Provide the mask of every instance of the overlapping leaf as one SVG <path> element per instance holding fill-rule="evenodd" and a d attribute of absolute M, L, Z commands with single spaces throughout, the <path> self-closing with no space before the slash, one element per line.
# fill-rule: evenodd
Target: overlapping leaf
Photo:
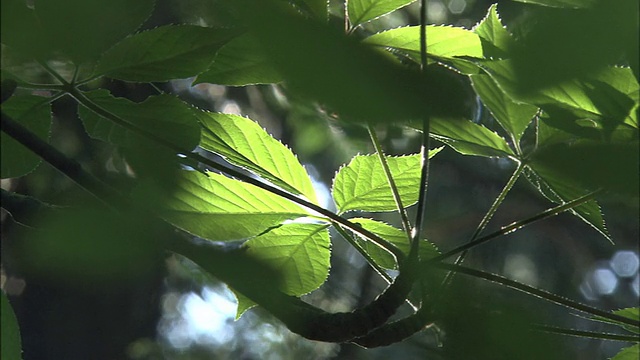
<path fill-rule="evenodd" d="M 348 12 L 349 20 L 354 27 L 372 20 L 414 2 L 416 0 L 350 0 L 348 3 Z"/>
<path fill-rule="evenodd" d="M 492 157 L 501 157 L 513 155 L 513 152 L 504 139 L 496 133 L 483 126 L 464 119 L 442 119 L 434 118 L 431 123 L 431 136 L 436 139 L 446 144 L 463 155 L 474 155 Z"/>
<path fill-rule="evenodd" d="M 226 158 L 229 162 L 247 169 L 259 175 L 290 192 L 303 195 L 313 202 L 317 202 L 316 194 L 309 177 L 305 170 L 291 150 L 272 137 L 254 121 L 237 115 L 217 113 L 200 112 L 199 117 L 203 127 L 200 146 L 205 149 L 216 153 Z"/>
<path fill-rule="evenodd" d="M 489 9 L 487 14 L 483 20 L 472 30 L 479 36 L 482 44 L 484 58 L 502 58 L 507 56 L 510 49 L 513 45 L 514 40 L 502 23 L 497 12 L 497 4 L 493 4 Z"/>
<path fill-rule="evenodd" d="M 614 314 L 628 318 L 636 321 L 640 321 L 640 307 L 633 307 L 631 308 L 625 308 L 613 311 L 613 315 Z M 593 320 L 610 323 L 614 324 L 628 331 L 635 333 L 640 333 L 640 329 L 636 326 L 632 326 L 628 324 L 617 321 L 612 320 L 598 316 L 594 316 Z"/>
<path fill-rule="evenodd" d="M 210 28 L 188 25 L 167 25 L 133 35 L 120 42 L 106 52 L 100 60 L 95 73 L 122 80 L 141 82 L 164 81 L 175 79 L 187 78 L 199 74 L 208 68 L 220 48 L 239 33 L 239 30 Z"/>
<path fill-rule="evenodd" d="M 10 98 L 2 104 L 2 111 L 16 121 L 25 127 L 41 139 L 47 141 L 49 137 L 51 122 L 50 106 L 46 98 L 32 95 L 23 95 L 19 96 L 14 96 Z M 22 176 L 34 170 L 40 164 L 41 159 L 15 140 L 3 132 L 0 134 L 1 154 L 1 178 L 8 178 Z"/>
<path fill-rule="evenodd" d="M 406 254 L 409 254 L 410 246 L 406 233 L 399 229 L 382 222 L 367 218 L 351 218 L 350 221 L 359 225 L 393 244 Z M 365 250 L 377 264 L 386 269 L 393 269 L 397 268 L 397 264 L 393 255 L 365 238 L 361 237 L 360 242 Z M 428 259 L 439 255 L 437 248 L 430 242 L 424 240 L 420 245 L 419 255 L 421 259 Z"/>
<path fill-rule="evenodd" d="M 143 129 L 164 140 L 179 146 L 187 150 L 191 150 L 197 146 L 200 138 L 200 130 L 194 110 L 190 106 L 173 96 L 167 95 L 152 96 L 141 103 L 135 103 L 126 99 L 112 97 L 107 90 L 98 90 L 84 93 L 90 100 L 99 106 L 126 121 Z M 132 146 L 148 140 L 123 128 L 81 106 L 79 113 L 90 136 L 119 145 Z"/>
<path fill-rule="evenodd" d="M 214 60 L 209 69 L 202 73 L 196 78 L 195 83 L 209 83 L 233 86 L 242 86 L 246 85 L 276 83 L 282 81 L 282 77 L 270 62 L 261 45 L 255 38 L 248 35 L 242 35 L 232 40 L 221 48 L 217 53 Z"/>
<path fill-rule="evenodd" d="M 350 163 L 339 170 L 333 181 L 332 192 L 339 213 L 355 210 L 370 211 L 392 211 L 397 209 L 389 184 L 377 155 L 360 155 L 353 158 Z M 410 206 L 418 200 L 420 171 L 420 154 L 395 157 L 387 156 L 387 162 L 404 206 Z M 429 151 L 429 156 L 433 157 L 442 148 Z"/>
<path fill-rule="evenodd" d="M 316 289 L 325 282 L 328 275 L 330 264 L 330 239 L 326 224 L 290 223 L 281 226 L 246 242 L 247 252 L 256 259 L 260 260 L 282 274 L 282 291 L 292 296 L 300 296 Z"/>
<path fill-rule="evenodd" d="M 277 225 L 286 220 L 293 219 L 307 215 L 303 209 L 291 202 L 271 193 L 251 185 L 213 173 L 203 174 L 193 171 L 182 171 L 176 179 L 175 190 L 172 194 L 166 194 L 158 213 L 165 219 L 179 228 L 198 236 L 212 240 L 234 240 L 248 238 L 259 234 L 269 228 Z"/>
<path fill-rule="evenodd" d="M 487 75 L 478 74 L 471 76 L 472 85 L 476 93 L 498 122 L 512 137 L 515 141 L 519 141 L 522 135 L 538 110 L 537 106 L 515 102 L 499 88 L 497 84 Z"/>

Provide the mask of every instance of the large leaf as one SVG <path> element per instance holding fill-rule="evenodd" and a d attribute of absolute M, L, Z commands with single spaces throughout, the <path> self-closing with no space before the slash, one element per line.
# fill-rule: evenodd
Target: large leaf
<path fill-rule="evenodd" d="M 474 31 L 480 38 L 482 45 L 484 57 L 489 58 L 502 58 L 507 56 L 510 49 L 513 45 L 513 39 L 511 35 L 503 25 L 499 17 L 497 10 L 497 4 L 493 4 L 489 9 L 487 14 L 483 20 L 474 28 Z"/>
<path fill-rule="evenodd" d="M 489 109 L 493 116 L 498 122 L 512 137 L 515 141 L 519 141 L 522 135 L 538 110 L 537 106 L 521 103 L 517 103 L 504 93 L 495 82 L 487 75 L 478 74 L 471 76 L 472 85 L 477 94 L 481 99 L 485 106 Z"/>
<path fill-rule="evenodd" d="M 209 83 L 233 86 L 242 86 L 246 85 L 276 83 L 282 81 L 282 77 L 269 61 L 262 46 L 259 41 L 249 35 L 242 35 L 232 40 L 218 51 L 210 68 L 196 77 L 195 83 Z"/>
<path fill-rule="evenodd" d="M 204 238 L 214 240 L 234 240 L 248 238 L 259 234 L 269 228 L 277 225 L 286 220 L 293 219 L 307 215 L 303 209 L 291 202 L 260 188 L 214 173 L 203 174 L 193 171 L 182 171 L 176 179 L 176 187 L 174 193 L 166 195 L 158 212 L 166 220 L 185 231 Z"/>
<path fill-rule="evenodd" d="M 112 97 L 107 90 L 98 90 L 85 93 L 84 95 L 99 106 L 129 123 L 139 127 L 164 140 L 190 151 L 198 145 L 200 138 L 200 130 L 194 110 L 190 106 L 173 96 L 167 95 L 152 96 L 141 103 L 135 103 L 126 99 Z M 94 113 L 85 107 L 80 107 L 79 113 L 90 136 L 105 141 L 124 146 L 133 146 L 148 140 Z"/>
<path fill-rule="evenodd" d="M 547 171 L 543 168 L 539 168 L 532 170 L 527 167 L 524 172 L 525 175 L 531 184 L 544 196 L 551 201 L 558 204 L 562 204 L 578 198 L 589 193 L 589 191 L 560 175 Z M 607 240 L 612 241 L 607 229 L 598 203 L 593 199 L 574 208 L 570 212 L 594 228 L 604 236 Z"/>
<path fill-rule="evenodd" d="M 282 274 L 281 291 L 289 295 L 300 296 L 316 289 L 326 281 L 330 266 L 330 239 L 326 224 L 290 223 L 281 226 L 246 242 L 245 246 L 249 255 L 261 261 Z"/>
<path fill-rule="evenodd" d="M 353 210 L 370 211 L 392 211 L 397 209 L 387 178 L 377 155 L 360 155 L 353 158 L 350 163 L 339 170 L 334 179 L 332 189 L 332 193 L 338 209 L 338 214 Z M 404 206 L 410 206 L 418 200 L 419 192 L 420 167 L 420 154 L 396 157 L 387 156 L 387 162 Z M 430 157 L 434 156 L 441 149 L 436 149 L 429 152 Z"/>
<path fill-rule="evenodd" d="M 638 127 L 637 111 L 640 87 L 630 68 L 614 67 L 605 69 L 586 78 L 569 80 L 535 91 L 521 91 L 523 79 L 518 77 L 510 60 L 486 61 L 483 66 L 505 92 L 515 100 L 539 106 L 544 109 L 556 107 L 568 110 L 579 116 L 597 119 L 602 118 L 607 121 L 619 124 L 623 122 L 634 127 Z"/>
<path fill-rule="evenodd" d="M 384 239 L 398 247 L 403 253 L 408 254 L 410 249 L 409 241 L 406 233 L 399 229 L 382 222 L 367 218 L 351 218 L 350 221 L 359 225 Z M 392 254 L 361 236 L 359 241 L 365 250 L 377 264 L 386 269 L 393 269 L 397 268 L 397 263 L 395 258 Z M 419 254 L 422 260 L 431 258 L 440 254 L 437 248 L 430 241 L 423 240 L 420 246 Z"/>
<path fill-rule="evenodd" d="M 613 360 L 637 360 L 640 356 L 640 344 L 636 344 L 634 345 L 623 349 L 612 358 L 610 359 Z"/>
<path fill-rule="evenodd" d="M 200 147 L 223 156 L 230 162 L 253 172 L 290 192 L 303 195 L 313 202 L 317 202 L 316 194 L 309 177 L 305 170 L 291 150 L 272 137 L 254 121 L 238 115 L 204 112 L 200 112 L 199 117 L 203 127 Z"/>
<path fill-rule="evenodd" d="M 22 349 L 20 332 L 16 316 L 7 297 L 3 291 L 0 291 L 1 311 L 2 316 L 1 317 L 1 359 L 16 360 L 22 359 Z"/>
<path fill-rule="evenodd" d="M 18 51 L 22 54 L 34 57 L 44 57 L 51 49 L 51 45 L 46 36 L 41 24 L 36 18 L 35 11 L 27 6 L 25 1 L 21 0 L 2 0 L 1 5 L 0 14 L 1 18 L 0 25 L 1 26 L 0 37 L 2 44 L 6 45 Z M 3 48 L 3 69 L 5 66 L 4 55 L 5 51 Z"/>
<path fill-rule="evenodd" d="M 46 98 L 32 95 L 22 95 L 11 97 L 2 104 L 2 111 L 11 118 L 25 127 L 41 139 L 47 141 L 49 137 L 51 122 L 50 106 Z M 0 135 L 1 157 L 1 178 L 20 177 L 34 170 L 41 162 L 40 158 L 22 145 L 3 132 Z"/>
<path fill-rule="evenodd" d="M 95 60 L 105 51 L 119 41 L 140 27 L 150 14 L 155 4 L 155 0 L 141 0 L 132 2 L 128 0 L 36 0 L 35 5 L 35 12 L 39 21 L 44 27 L 53 46 L 64 51 L 68 55 L 77 62 L 91 61 Z"/>
<path fill-rule="evenodd" d="M 189 25 L 167 25 L 137 34 L 127 38 L 108 50 L 101 59 L 96 70 L 96 74 L 127 81 L 148 82 L 187 78 L 198 74 L 207 69 L 213 60 L 218 50 L 231 39 L 238 34 L 238 30 L 209 28 Z"/>
<path fill-rule="evenodd" d="M 270 44 L 264 48 L 292 91 L 300 93 L 319 101 L 342 118 L 360 121 L 403 121 L 422 118 L 427 115 L 447 117 L 464 115 L 464 91 L 461 84 L 427 70 L 425 75 L 403 66 L 388 56 L 325 24 L 307 19 L 290 10 L 280 1 L 260 1 L 241 0 L 234 2 L 237 11 L 243 14 L 255 37 L 263 44 Z"/>
<path fill-rule="evenodd" d="M 504 138 L 483 126 L 464 119 L 437 119 L 432 119 L 430 128 L 432 137 L 446 144 L 463 155 L 475 155 L 493 157 L 513 156 L 513 152 L 508 145 Z"/>
<path fill-rule="evenodd" d="M 351 0 L 347 2 L 348 4 L 348 12 L 349 20 L 354 27 L 361 24 L 369 21 L 398 9 L 411 3 L 416 0 Z"/>

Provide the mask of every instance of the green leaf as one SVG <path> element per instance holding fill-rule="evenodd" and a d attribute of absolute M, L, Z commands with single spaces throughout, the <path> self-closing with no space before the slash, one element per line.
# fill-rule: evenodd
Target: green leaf
<path fill-rule="evenodd" d="M 83 94 L 97 105 L 131 124 L 138 126 L 160 138 L 188 150 L 194 149 L 198 145 L 200 138 L 200 130 L 194 110 L 176 97 L 169 95 L 151 96 L 141 103 L 135 103 L 123 98 L 115 98 L 106 90 L 96 90 Z M 149 140 L 131 132 L 83 107 L 78 112 L 90 136 L 104 141 L 123 146 L 133 146 Z"/>
<path fill-rule="evenodd" d="M 47 98 L 31 95 L 22 95 L 18 96 L 13 96 L 2 104 L 2 111 L 11 118 L 25 127 L 35 135 L 43 140 L 48 141 L 51 124 L 51 116 L 49 103 Z M 0 135 L 1 157 L 1 177 L 6 178 L 19 177 L 27 174 L 35 169 L 41 162 L 40 158 L 8 135 L 3 132 Z"/>
<path fill-rule="evenodd" d="M 464 119 L 440 119 L 436 118 L 431 120 L 431 136 L 449 146 L 458 152 L 464 155 L 474 155 L 492 157 L 502 157 L 515 155 L 503 137 L 483 126 Z"/>
<path fill-rule="evenodd" d="M 0 291 L 1 311 L 2 316 L 1 317 L 1 359 L 16 360 L 22 359 L 22 349 L 20 332 L 16 316 L 4 291 Z"/>
<path fill-rule="evenodd" d="M 587 194 L 590 192 L 577 184 L 553 172 L 545 171 L 545 168 L 537 168 L 533 169 L 526 167 L 524 173 L 529 181 L 544 197 L 557 204 L 562 204 L 578 198 Z M 570 210 L 571 213 L 590 225 L 604 236 L 608 241 L 613 242 L 607 230 L 599 205 L 594 199 Z"/>
<path fill-rule="evenodd" d="M 314 16 L 316 18 L 323 21 L 327 21 L 329 13 L 328 12 L 329 0 L 297 0 L 298 2 L 302 2 L 304 5 Z"/>
<path fill-rule="evenodd" d="M 289 295 L 300 296 L 315 290 L 324 283 L 328 275 L 330 266 L 330 239 L 326 224 L 290 223 L 281 226 L 247 241 L 245 245 L 248 254 L 268 265 L 275 270 L 282 274 L 281 291 Z"/>
<path fill-rule="evenodd" d="M 235 9 L 244 16 L 254 35 L 261 43 L 270 45 L 265 48 L 271 60 L 287 82 L 288 89 L 316 100 L 343 119 L 358 121 L 377 122 L 404 121 L 421 118 L 427 115 L 447 117 L 465 114 L 465 93 L 461 84 L 427 70 L 424 75 L 415 69 L 409 69 L 388 56 L 326 24 L 309 20 L 293 11 L 280 1 L 261 1 L 239 0 L 234 2 Z"/>
<path fill-rule="evenodd" d="M 128 0 L 48 0 L 35 2 L 35 12 L 46 32 L 51 43 L 55 48 L 60 49 L 77 63 L 97 60 L 101 54 L 122 39 L 139 28 L 151 13 L 155 4 L 155 0 L 142 0 L 133 2 Z"/>
<path fill-rule="evenodd" d="M 236 311 L 235 320 L 236 320 L 240 319 L 243 314 L 247 311 L 256 306 L 257 304 L 239 292 L 232 289 L 231 289 L 237 301 L 237 307 Z"/>
<path fill-rule="evenodd" d="M 637 360 L 640 356 L 640 344 L 636 344 L 634 345 L 623 349 L 612 358 L 610 359 L 613 360 Z"/>
<path fill-rule="evenodd" d="M 333 181 L 332 192 L 339 214 L 352 210 L 371 211 L 392 211 L 397 209 L 390 187 L 377 155 L 358 155 L 353 158 L 349 164 L 340 168 Z M 396 185 L 404 206 L 407 207 L 417 202 L 419 193 L 420 163 L 420 154 L 396 157 L 387 156 L 388 165 Z M 429 151 L 429 157 L 433 156 L 442 149 L 440 148 Z"/>
<path fill-rule="evenodd" d="M 204 112 L 199 112 L 198 115 L 203 128 L 200 146 L 205 149 L 221 155 L 231 163 L 251 171 L 290 192 L 303 195 L 311 201 L 317 204 L 317 197 L 309 176 L 292 151 L 280 142 L 272 137 L 254 121 L 238 115 Z"/>
<path fill-rule="evenodd" d="M 175 191 L 171 194 L 165 194 L 161 207 L 158 211 L 159 215 L 179 228 L 200 237 L 212 240 L 234 240 L 243 239 L 257 235 L 271 227 L 278 225 L 284 221 L 301 217 L 308 215 L 303 209 L 291 202 L 260 188 L 214 173 L 203 174 L 193 171 L 183 171 L 177 175 Z"/>
<path fill-rule="evenodd" d="M 555 85 L 534 91 L 521 91 L 522 84 L 509 60 L 487 61 L 483 65 L 491 76 L 507 94 L 517 101 L 533 104 L 543 108 L 556 107 L 571 111 L 577 116 L 592 118 L 596 120 L 602 118 L 607 119 L 611 122 L 623 123 L 638 128 L 637 110 L 640 96 L 639 91 L 640 87 L 631 69 L 620 67 L 607 68 L 584 79 L 571 79 Z"/>
<path fill-rule="evenodd" d="M 354 27 L 372 20 L 405 6 L 415 1 L 416 0 L 348 0 L 348 12 L 349 20 L 353 27 Z"/>
<path fill-rule="evenodd" d="M 493 116 L 504 129 L 512 136 L 515 141 L 519 141 L 522 135 L 538 110 L 537 106 L 515 102 L 499 88 L 497 84 L 487 75 L 482 75 L 471 75 L 472 86 L 484 104 L 490 111 Z"/>
<path fill-rule="evenodd" d="M 474 32 L 479 36 L 482 44 L 483 54 L 485 58 L 503 58 L 507 56 L 510 49 L 513 45 L 514 40 L 502 23 L 497 11 L 497 4 L 492 4 L 489 9 L 487 14 L 483 20 L 474 28 Z"/>
<path fill-rule="evenodd" d="M 613 311 L 611 313 L 622 316 L 636 321 L 640 321 L 640 308 L 636 307 L 631 308 L 625 308 Z M 592 319 L 597 321 L 609 323 L 614 324 L 630 332 L 636 333 L 636 334 L 640 333 L 640 329 L 636 326 L 632 326 L 628 324 L 602 317 L 598 316 L 594 316 Z"/>
<path fill-rule="evenodd" d="M 533 4 L 545 6 L 557 8 L 567 8 L 571 9 L 590 8 L 600 0 L 512 0 L 515 1 L 529 4 Z"/>
<path fill-rule="evenodd" d="M 218 51 L 209 69 L 199 75 L 196 79 L 194 83 L 209 83 L 232 86 L 243 86 L 247 85 L 277 83 L 282 81 L 282 77 L 270 62 L 259 41 L 249 35 L 243 35 L 232 40 Z"/>
<path fill-rule="evenodd" d="M 427 53 L 445 59 L 451 59 L 457 56 L 464 56 L 482 58 L 483 54 L 481 42 L 479 36 L 471 31 L 458 27 L 429 25 L 426 29 L 428 41 L 427 46 Z M 408 26 L 384 31 L 373 35 L 362 41 L 366 44 L 399 50 L 405 52 L 418 62 L 420 59 L 420 26 Z"/>
<path fill-rule="evenodd" d="M 40 22 L 36 18 L 35 11 L 27 7 L 26 2 L 22 0 L 4 0 L 1 2 L 0 17 L 0 37 L 2 44 L 6 45 L 24 55 L 34 57 L 44 57 L 51 49 L 51 45 L 47 38 Z M 6 67 L 4 57 L 5 53 L 5 49 L 2 50 L 3 55 L 2 68 Z"/>
<path fill-rule="evenodd" d="M 367 218 L 351 218 L 350 221 L 359 225 L 393 244 L 399 248 L 403 253 L 408 254 L 410 250 L 410 245 L 407 235 L 402 230 L 382 222 Z M 397 265 L 396 260 L 393 255 L 384 249 L 378 246 L 362 236 L 358 236 L 360 243 L 368 254 L 372 257 L 377 264 L 386 269 L 396 269 Z M 422 260 L 431 258 L 440 254 L 434 244 L 424 239 L 420 245 L 419 253 Z"/>
<path fill-rule="evenodd" d="M 189 25 L 167 25 L 133 35 L 125 39 L 107 51 L 101 59 L 96 70 L 96 74 L 127 81 L 144 82 L 163 81 L 186 78 L 197 75 L 208 68 L 220 48 L 239 33 L 238 30 L 209 28 Z"/>

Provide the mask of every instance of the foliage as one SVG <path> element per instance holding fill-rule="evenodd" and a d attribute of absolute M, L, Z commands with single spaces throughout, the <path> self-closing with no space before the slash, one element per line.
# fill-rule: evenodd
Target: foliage
<path fill-rule="evenodd" d="M 568 14 L 577 24 L 595 19 L 602 25 L 598 40 L 614 35 L 614 42 L 599 41 L 588 62 L 576 60 L 574 48 L 558 50 L 573 39 L 570 35 L 551 40 L 547 29 L 536 26 L 525 29 L 504 27 L 494 3 L 474 30 L 450 26 L 409 26 L 386 30 L 357 39 L 353 34 L 367 22 L 407 5 L 412 1 L 348 1 L 346 30 L 341 32 L 332 27 L 325 1 L 293 1 L 294 7 L 278 1 L 239 1 L 220 4 L 238 16 L 235 28 L 172 24 L 138 31 L 153 9 L 153 1 L 137 2 L 135 6 L 123 1 L 47 1 L 29 7 L 19 0 L 2 2 L 3 89 L 2 120 L 2 178 L 27 176 L 44 159 L 110 207 L 126 214 L 134 210 L 147 225 L 161 233 L 161 248 L 187 256 L 236 291 L 243 310 L 255 303 L 266 308 L 293 331 L 315 340 L 355 343 L 371 347 L 404 340 L 427 325 L 449 317 L 451 311 L 472 318 L 479 316 L 437 303 L 450 290 L 442 278 L 443 260 L 541 219 L 569 211 L 611 241 L 597 198 L 606 192 L 638 198 L 638 112 L 640 100 L 637 71 L 625 65 L 637 62 L 619 30 L 616 10 L 600 13 L 604 2 L 530 1 L 532 12 L 554 15 L 544 23 L 556 26 L 559 16 Z M 281 83 L 287 92 L 313 102 L 340 125 L 366 124 L 376 144 L 375 124 L 394 124 L 425 135 L 422 153 L 392 156 L 382 153 L 359 155 L 336 171 L 331 192 L 338 212 L 321 207 L 307 171 L 295 154 L 250 118 L 200 109 L 171 94 L 158 94 L 138 103 L 109 94 L 99 79 L 116 79 L 133 83 L 163 82 L 190 77 L 197 83 L 237 86 Z M 442 148 L 429 149 L 430 137 L 462 155 L 503 159 L 516 165 L 514 175 L 488 212 L 469 244 L 440 254 L 420 230 L 423 220 L 419 215 L 411 225 L 405 211 L 414 205 L 422 215 L 426 166 Z M 122 174 L 136 184 L 128 189 L 114 189 L 47 145 L 51 126 L 51 103 L 68 94 L 79 104 L 78 114 L 88 135 L 120 150 L 135 175 Z M 352 312 L 330 314 L 299 299 L 322 286 L 330 271 L 331 242 L 340 234 L 391 284 L 373 303 Z M 488 235 L 478 237 L 521 174 L 544 197 L 554 204 L 549 210 Z M 587 313 L 637 334 L 637 308 L 610 313 L 512 283 L 494 274 L 485 278 Z M 234 273 L 219 265 L 215 246 L 196 249 L 191 236 L 212 241 L 244 241 L 234 252 L 235 268 L 255 269 L 255 273 Z M 473 121 L 465 80 L 498 123 L 493 129 Z M 545 39 L 545 62 L 578 64 L 570 74 L 550 71 L 544 61 L 524 60 L 531 51 L 541 52 L 538 40 Z M 404 213 L 403 230 L 366 216 L 368 212 Z M 526 356 L 509 344 L 518 340 L 501 331 L 500 358 Z M 420 304 L 420 310 L 401 321 L 388 321 L 405 300 Z M 38 83 L 25 65 L 37 64 L 49 74 L 45 83 Z M 18 215 L 21 202 L 2 201 L 4 209 Z M 2 326 L 11 336 L 16 320 L 3 315 Z M 638 344 L 621 352 L 615 359 L 632 358 Z M 619 29 L 637 31 L 625 16 Z M 384 269 L 397 269 L 400 275 L 393 280 Z M 459 260 L 449 271 L 464 272 Z M 504 319 L 497 319 L 492 326 L 505 327 Z M 620 8 L 638 10 L 623 0 Z M 534 321 L 520 312 L 523 323 Z M 14 81 L 19 89 L 6 89 Z M 3 314 L 8 303 L 3 295 Z M 516 328 L 526 336 L 527 328 Z"/>

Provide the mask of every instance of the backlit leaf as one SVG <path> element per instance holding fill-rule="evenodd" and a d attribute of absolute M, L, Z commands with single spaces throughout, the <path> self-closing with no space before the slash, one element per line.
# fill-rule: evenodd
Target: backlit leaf
<path fill-rule="evenodd" d="M 354 27 L 361 24 L 377 18 L 409 4 L 416 0 L 350 0 L 347 2 L 348 6 L 348 12 L 349 20 Z"/>
<path fill-rule="evenodd" d="M 636 344 L 634 345 L 623 349 L 614 356 L 611 360 L 637 360 L 640 356 L 640 344 Z"/>
<path fill-rule="evenodd" d="M 48 141 L 51 124 L 51 116 L 49 103 L 47 98 L 31 95 L 12 96 L 2 104 L 2 111 L 14 120 L 25 127 L 42 140 Z M 41 162 L 40 158 L 8 135 L 3 132 L 0 134 L 1 158 L 1 178 L 20 177 L 34 170 Z"/>
<path fill-rule="evenodd" d="M 208 68 L 220 48 L 240 32 L 236 30 L 209 28 L 190 25 L 168 25 L 139 33 L 125 39 L 106 52 L 99 63 L 95 73 L 120 80 L 142 82 L 163 81 L 186 78 L 197 75 Z"/>
<path fill-rule="evenodd" d="M 290 192 L 303 195 L 313 202 L 317 202 L 315 191 L 312 185 L 311 180 L 303 167 L 290 149 L 272 137 L 254 121 L 238 115 L 204 112 L 199 112 L 200 121 L 203 126 L 202 135 L 200 146 L 205 149 L 223 156 L 230 162 L 253 172 Z"/>
<path fill-rule="evenodd" d="M 379 159 L 376 155 L 358 155 L 352 159 L 349 164 L 340 168 L 333 181 L 332 192 L 339 213 L 355 210 L 368 211 L 392 211 L 397 209 L 391 190 Z M 420 171 L 420 154 L 395 157 L 387 156 L 387 162 L 404 206 L 407 207 L 413 204 L 418 200 Z M 441 150 L 441 149 L 430 150 L 429 155 L 431 157 Z"/>
<path fill-rule="evenodd" d="M 209 83 L 232 86 L 242 86 L 256 84 L 261 84 L 276 83 L 282 81 L 282 77 L 269 61 L 261 45 L 255 38 L 248 35 L 244 35 L 232 40 L 218 51 L 209 69 L 202 73 L 196 78 L 195 83 Z"/>
<path fill-rule="evenodd" d="M 115 98 L 106 90 L 98 90 L 85 93 L 88 98 L 99 106 L 126 121 L 143 129 L 164 140 L 179 146 L 187 150 L 191 150 L 197 146 L 200 138 L 200 130 L 194 110 L 188 105 L 174 96 L 168 95 L 151 96 L 142 103 L 135 103 L 123 98 Z M 95 138 L 118 145 L 127 146 L 133 146 L 148 140 L 96 114 L 84 107 L 80 107 L 79 114 L 89 135 Z"/>
<path fill-rule="evenodd" d="M 482 42 L 483 53 L 486 58 L 502 58 L 506 56 L 513 45 L 513 39 L 511 35 L 503 25 L 499 17 L 497 10 L 497 4 L 490 5 L 490 7 L 486 16 L 473 30 L 480 38 L 481 44 Z"/>
<path fill-rule="evenodd" d="M 501 157 L 513 155 L 513 152 L 503 137 L 483 126 L 464 119 L 436 119 L 432 120 L 430 129 L 432 137 L 446 144 L 458 152 L 465 155 L 474 155 L 492 157 Z"/>
<path fill-rule="evenodd" d="M 329 272 L 330 264 L 330 239 L 326 224 L 290 223 L 281 226 L 247 241 L 244 245 L 247 249 L 247 253 L 256 259 L 260 260 L 282 274 L 282 291 L 289 295 L 300 296 L 316 289 L 325 282 Z"/>
<path fill-rule="evenodd" d="M 176 179 L 176 188 L 172 194 L 167 194 L 158 212 L 162 217 L 179 228 L 198 236 L 212 240 L 236 240 L 251 237 L 259 234 L 269 228 L 277 225 L 286 220 L 293 219 L 307 215 L 303 209 L 291 202 L 271 193 L 251 185 L 213 173 L 206 175 L 193 171 L 182 171 Z"/>

